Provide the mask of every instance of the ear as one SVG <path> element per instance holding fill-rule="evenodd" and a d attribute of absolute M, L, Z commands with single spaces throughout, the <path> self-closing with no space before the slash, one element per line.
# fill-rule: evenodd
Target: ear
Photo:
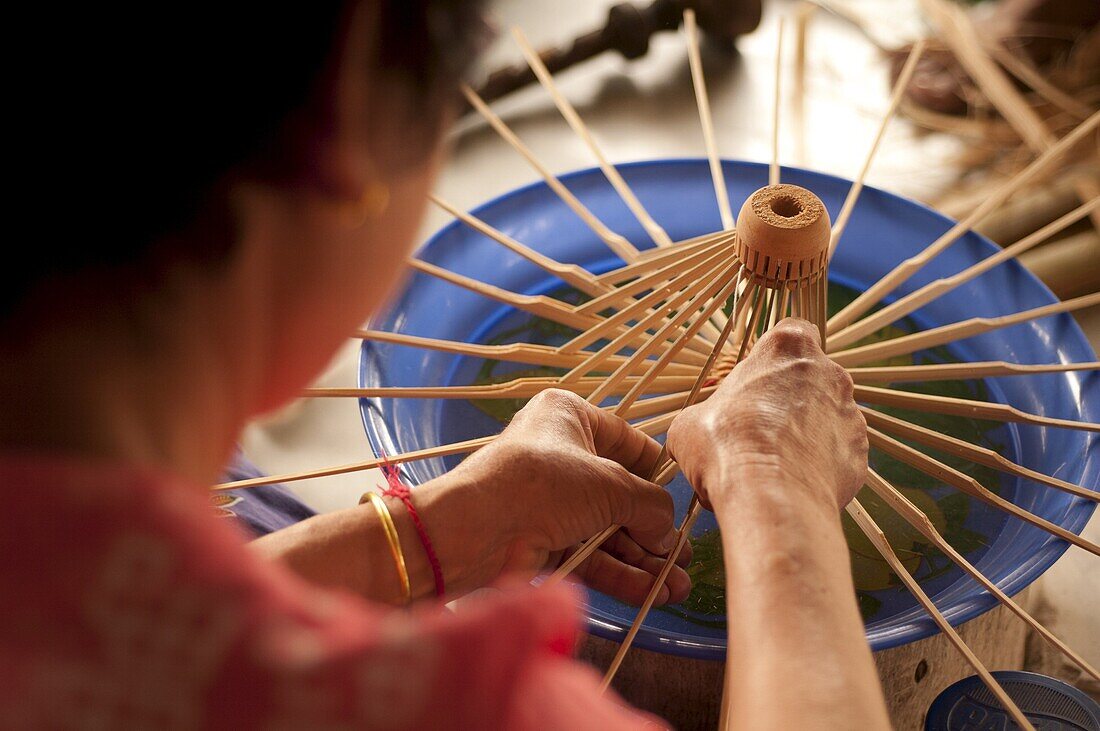
<path fill-rule="evenodd" d="M 314 173 L 320 192 L 341 207 L 361 205 L 363 197 L 370 187 L 385 182 L 382 171 L 372 158 L 369 138 L 372 114 L 385 113 L 384 109 L 372 109 L 372 100 L 378 100 L 377 79 L 372 79 L 370 69 L 376 68 L 378 9 L 375 3 L 351 2 L 345 11 L 346 16 L 334 45 L 323 87 L 317 90 L 318 97 L 314 104 L 315 123 L 311 141 Z"/>

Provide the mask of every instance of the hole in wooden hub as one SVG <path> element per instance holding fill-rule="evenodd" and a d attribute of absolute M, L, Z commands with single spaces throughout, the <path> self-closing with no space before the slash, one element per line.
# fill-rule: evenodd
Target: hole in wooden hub
<path fill-rule="evenodd" d="M 790 196 L 777 196 L 770 201 L 769 206 L 772 212 L 784 218 L 794 218 L 803 212 L 803 206 L 801 202 L 795 198 Z"/>
<path fill-rule="evenodd" d="M 917 683 L 921 682 L 928 673 L 929 668 L 926 660 L 922 659 L 916 667 L 914 675 L 914 681 Z"/>

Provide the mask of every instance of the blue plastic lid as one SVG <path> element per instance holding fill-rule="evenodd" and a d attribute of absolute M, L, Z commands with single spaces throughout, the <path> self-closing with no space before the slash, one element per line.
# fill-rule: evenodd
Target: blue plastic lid
<path fill-rule="evenodd" d="M 1017 671 L 997 671 L 992 674 L 1036 728 L 1042 731 L 1100 731 L 1100 705 L 1079 690 L 1059 680 L 1040 674 Z M 943 691 L 932 704 L 926 718 L 925 731 L 1011 731 L 1019 728 L 979 677 L 975 675 L 956 682 Z"/>

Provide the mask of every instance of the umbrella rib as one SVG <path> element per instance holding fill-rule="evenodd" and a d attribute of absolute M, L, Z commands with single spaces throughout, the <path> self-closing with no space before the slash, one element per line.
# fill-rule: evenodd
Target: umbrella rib
<path fill-rule="evenodd" d="M 1008 474 L 1038 482 L 1088 500 L 1100 501 L 1100 493 L 1066 481 L 1030 469 L 1011 461 L 994 451 L 948 435 L 942 434 L 899 418 L 864 407 L 859 407 L 868 424 L 902 438 L 908 438 L 925 445 Z"/>
<path fill-rule="evenodd" d="M 558 89 L 547 67 L 519 28 L 513 28 L 512 33 L 529 65 L 543 87 L 551 96 L 559 111 L 576 134 L 587 146 L 607 178 L 631 211 L 654 241 L 660 247 L 669 247 L 674 244 L 666 232 L 649 214 L 618 171 L 605 157 L 581 118 L 572 105 Z"/>
<path fill-rule="evenodd" d="M 709 314 L 721 306 L 736 289 L 740 280 L 739 276 L 727 281 L 728 277 L 735 272 L 740 275 L 740 264 L 734 263 L 721 272 L 708 288 L 697 294 L 681 310 L 658 334 L 653 340 L 667 338 L 672 330 L 679 330 L 702 306 Z M 615 386 L 631 373 L 653 350 L 648 346 L 640 348 L 599 387 L 587 398 L 592 403 L 598 403 Z M 663 356 L 674 357 L 678 345 L 674 345 L 651 366 L 646 374 L 659 373 L 663 368 Z M 648 382 L 643 377 L 630 392 L 636 395 Z M 699 325 L 707 320 L 698 318 L 680 340 L 689 336 L 695 325 Z M 624 409 L 631 403 L 624 398 L 620 405 Z"/>
<path fill-rule="evenodd" d="M 721 270 L 716 273 L 714 267 L 724 259 L 730 258 L 728 252 L 723 250 L 695 263 L 693 267 L 677 275 L 662 285 L 653 287 L 651 292 L 602 321 L 599 325 L 585 330 L 559 348 L 560 352 L 574 353 L 603 338 L 612 331 L 641 315 L 645 316 L 630 331 L 642 327 L 647 330 L 656 326 L 663 319 L 667 318 L 675 303 L 681 301 L 721 275 Z M 696 350 L 703 348 L 708 352 L 713 343 L 700 337 Z M 599 310 L 589 309 L 585 311 L 593 314 Z"/>
<path fill-rule="evenodd" d="M 779 162 L 779 139 L 782 66 L 782 54 L 785 20 L 783 16 L 778 20 L 777 39 L 773 86 L 773 100 L 771 134 L 771 158 L 769 168 L 769 186 L 779 185 L 781 181 L 781 168 Z"/>
<path fill-rule="evenodd" d="M 985 684 L 1021 728 L 1035 731 L 1034 727 L 1015 703 L 943 615 L 899 559 L 880 528 L 857 500 L 853 499 L 846 508 L 849 515 L 884 558 L 896 576 L 902 581 L 944 634 L 977 673 Z"/>
<path fill-rule="evenodd" d="M 306 388 L 300 396 L 310 398 L 338 398 L 342 397 L 365 398 L 463 399 L 483 400 L 490 399 L 522 399 L 531 398 L 544 390 L 558 388 L 570 391 L 585 396 L 606 380 L 602 377 L 588 377 L 569 384 L 562 384 L 554 377 L 522 377 L 500 383 L 430 387 Z M 677 389 L 689 389 L 694 380 L 694 376 L 662 376 L 653 384 L 657 392 L 664 393 Z M 616 392 L 622 393 L 641 380 L 639 376 L 628 376 L 620 388 L 616 388 Z"/>
<path fill-rule="evenodd" d="M 840 211 L 833 225 L 830 238 L 829 259 L 833 256 L 857 203 L 863 188 L 866 175 L 875 157 L 888 125 L 895 115 L 915 71 L 926 46 L 926 40 L 920 39 L 913 46 L 893 88 L 888 108 L 880 120 L 875 137 L 866 155 L 859 171 L 851 186 Z"/>
<path fill-rule="evenodd" d="M 1032 320 L 1056 314 L 1070 312 L 1100 303 L 1100 293 L 1093 293 L 1068 300 L 1038 307 L 1008 315 L 993 317 L 978 317 L 867 345 L 840 350 L 829 354 L 834 361 L 845 367 L 861 365 L 868 362 L 909 354 L 925 349 L 953 342 Z"/>
<path fill-rule="evenodd" d="M 856 367 L 846 369 L 856 384 L 883 383 L 926 382 L 945 380 L 963 380 L 1002 376 L 1007 376 L 1049 373 L 1064 373 L 1091 370 L 1100 370 L 1100 361 L 1048 364 L 1017 364 L 1004 361 L 982 361 L 978 362 L 902 366 Z"/>
<path fill-rule="evenodd" d="M 374 342 L 400 345 L 487 359 L 549 367 L 570 368 L 582 362 L 587 357 L 587 353 L 567 354 L 559 353 L 555 347 L 526 343 L 487 345 L 376 330 L 360 330 L 355 333 L 355 337 Z M 675 374 L 696 373 L 698 368 L 687 364 L 675 363 L 670 365 L 669 370 Z M 615 356 L 607 362 L 619 364 L 626 358 L 622 356 Z"/>
<path fill-rule="evenodd" d="M 836 332 L 849 325 L 877 304 L 926 265 L 933 258 L 964 235 L 974 226 L 999 207 L 1013 195 L 1048 172 L 1058 160 L 1085 139 L 1100 125 L 1100 111 L 1098 111 L 1030 163 L 1027 167 L 994 190 L 969 214 L 917 254 L 904 260 L 831 318 L 828 326 L 829 332 Z"/>
<path fill-rule="evenodd" d="M 1068 646 L 1006 594 L 993 582 L 950 545 L 927 516 L 894 486 L 873 470 L 869 469 L 867 485 L 905 520 L 931 541 L 934 545 L 1037 633 L 1046 641 L 1095 679 L 1100 681 L 1100 672 Z"/>
<path fill-rule="evenodd" d="M 689 62 L 703 137 L 708 158 L 713 185 L 723 229 L 730 230 L 734 229 L 735 221 L 725 183 L 724 176 L 716 144 L 710 104 L 702 66 L 695 12 L 689 8 L 683 14 Z"/>
<path fill-rule="evenodd" d="M 1072 532 L 1057 524 L 1040 517 L 1002 498 L 983 486 L 975 479 L 948 465 L 873 428 L 868 426 L 868 437 L 871 445 L 928 475 L 956 488 L 965 494 L 979 499 L 1072 544 L 1084 549 L 1100 557 L 1100 546 Z"/>
<path fill-rule="evenodd" d="M 552 275 L 590 296 L 598 296 L 609 292 L 613 289 L 605 284 L 599 283 L 591 273 L 579 265 L 562 263 L 533 249 L 498 230 L 479 218 L 462 210 L 450 203 L 433 194 L 428 197 L 433 203 L 476 231 L 488 237 Z"/>
<path fill-rule="evenodd" d="M 442 267 L 414 258 L 409 264 L 412 268 L 473 292 L 545 319 L 582 331 L 600 324 L 603 318 L 577 314 L 572 308 L 557 300 L 541 295 L 522 295 L 451 271 Z M 691 352 L 681 351 L 679 357 L 686 362 L 694 362 L 705 361 L 705 357 L 693 349 Z M 621 333 L 626 331 L 626 326 L 621 326 L 615 331 Z"/>
<path fill-rule="evenodd" d="M 1030 424 L 1038 426 L 1067 428 L 1100 433 L 1100 424 L 1075 420 L 1054 418 L 1025 412 L 1010 405 L 977 400 L 918 393 L 860 385 L 855 385 L 854 390 L 855 399 L 860 402 L 906 409 L 959 416 L 967 418 Z"/>
<path fill-rule="evenodd" d="M 630 262 L 638 259 L 639 251 L 628 239 L 613 231 L 588 208 L 554 175 L 541 162 L 499 116 L 495 114 L 479 95 L 467 85 L 463 84 L 460 89 L 468 101 L 506 142 L 512 146 L 541 176 L 554 193 L 607 245 L 609 249 L 625 261 Z"/>
<path fill-rule="evenodd" d="M 978 262 L 956 274 L 938 279 L 905 296 L 830 336 L 830 348 L 839 349 L 852 344 L 881 328 L 890 324 L 959 287 L 1004 262 L 1019 256 L 1084 218 L 1092 211 L 1100 210 L 1100 196 L 1080 206 L 1013 244 Z"/>

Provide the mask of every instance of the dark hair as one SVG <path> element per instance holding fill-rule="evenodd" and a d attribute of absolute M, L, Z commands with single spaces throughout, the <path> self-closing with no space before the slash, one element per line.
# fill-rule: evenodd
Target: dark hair
<path fill-rule="evenodd" d="M 309 135 L 324 131 L 307 126 L 288 134 L 289 121 L 324 89 L 333 54 L 351 12 L 346 0 L 316 0 L 306 3 L 198 2 L 85 6 L 79 11 L 53 5 L 29 12 L 56 15 L 28 21 L 26 27 L 50 29 L 34 38 L 36 52 L 52 60 L 21 76 L 9 105 L 19 110 L 15 179 L 21 190 L 14 219 L 31 223 L 20 245 L 20 266 L 7 265 L 0 283 L 0 317 L 11 313 L 36 285 L 51 279 L 160 259 L 214 262 L 224 259 L 234 239 L 231 223 L 208 209 L 216 185 L 229 171 L 246 168 L 262 178 L 297 183 L 309 179 Z M 380 148 L 406 150 L 406 162 L 423 153 L 440 130 L 449 96 L 472 60 L 484 27 L 475 0 L 366 0 L 377 30 L 371 89 L 386 89 L 384 117 L 407 138 L 381 141 Z M 202 233 L 184 246 L 172 236 L 198 222 Z"/>

